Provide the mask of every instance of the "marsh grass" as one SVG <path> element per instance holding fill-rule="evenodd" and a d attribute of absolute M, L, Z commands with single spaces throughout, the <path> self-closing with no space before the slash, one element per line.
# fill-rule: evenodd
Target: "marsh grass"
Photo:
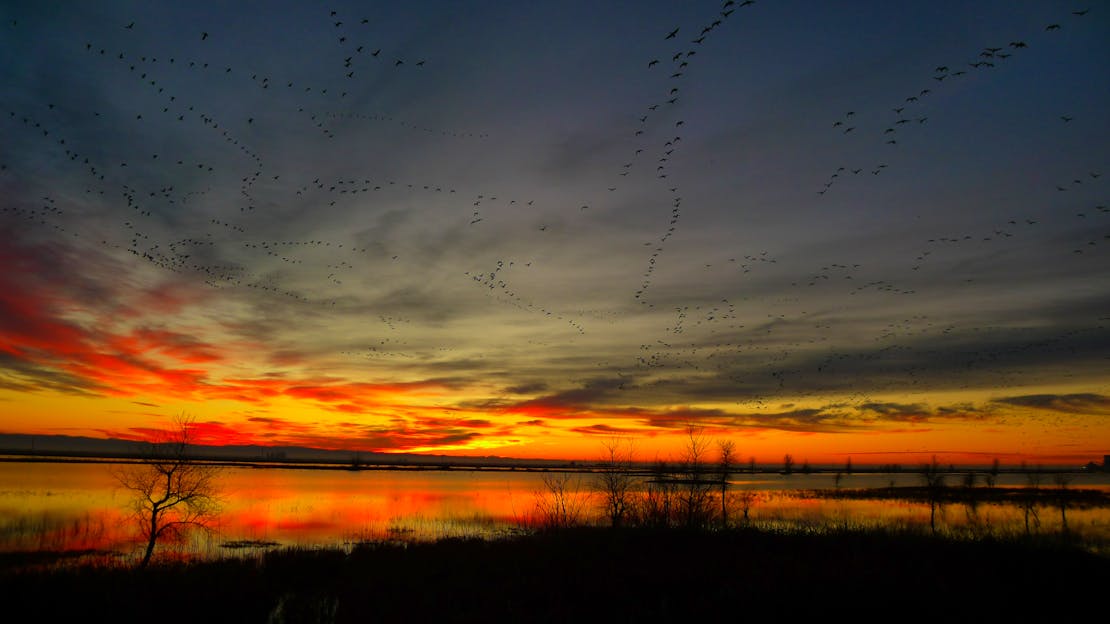
<path fill-rule="evenodd" d="M 843 614 L 866 620 L 897 618 L 912 603 L 914 618 L 1021 620 L 1057 614 L 1062 601 L 1099 594 L 1110 572 L 1110 559 L 1093 555 L 1056 536 L 996 536 L 970 541 L 933 536 L 925 525 L 878 529 L 789 523 L 776 527 L 770 520 L 767 527 L 699 530 L 586 527 L 552 530 L 498 540 L 448 538 L 433 542 L 372 542 L 345 548 L 284 547 L 267 549 L 254 557 L 195 562 L 165 562 L 143 569 L 115 566 L 84 566 L 0 572 L 0 591 L 9 613 L 36 613 L 41 621 L 72 621 L 109 617 L 114 622 L 144 621 L 154 611 L 162 622 L 373 621 L 699 621 L 705 618 L 735 618 L 737 605 L 743 605 L 745 618 L 768 614 L 786 620 Z M 958 614 L 948 600 L 921 600 L 921 595 L 946 596 L 963 591 Z"/>

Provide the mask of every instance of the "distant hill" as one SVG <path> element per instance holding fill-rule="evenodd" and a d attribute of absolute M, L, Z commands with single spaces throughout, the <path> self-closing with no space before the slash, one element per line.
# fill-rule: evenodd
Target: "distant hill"
<path fill-rule="evenodd" d="M 561 467 L 574 466 L 578 463 L 562 460 L 533 460 L 496 457 L 462 457 L 434 455 L 378 453 L 361 451 L 334 450 L 292 446 L 229 445 L 225 446 L 193 445 L 192 452 L 197 458 L 243 462 L 276 462 L 341 464 L 351 466 L 385 465 L 402 466 Z M 146 442 L 61 435 L 0 434 L 0 454 L 47 457 L 112 458 L 132 458 L 142 456 L 148 446 Z"/>

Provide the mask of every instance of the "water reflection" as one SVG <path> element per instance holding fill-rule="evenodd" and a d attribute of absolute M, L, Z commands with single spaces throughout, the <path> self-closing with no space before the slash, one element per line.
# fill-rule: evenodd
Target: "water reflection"
<path fill-rule="evenodd" d="M 220 477 L 223 506 L 212 535 L 194 535 L 188 543 L 175 545 L 178 553 L 212 557 L 234 551 L 227 546 L 289 545 L 318 546 L 386 539 L 427 540 L 453 536 L 494 536 L 515 531 L 533 521 L 543 473 L 520 471 L 428 471 L 260 469 L 231 466 Z M 76 464 L 0 462 L 0 551 L 69 550 L 96 550 L 134 553 L 134 527 L 126 513 L 127 494 L 118 487 L 105 464 Z M 832 474 L 796 475 L 741 475 L 732 481 L 730 518 L 741 523 L 747 505 L 749 523 L 762 528 L 819 531 L 833 528 L 928 527 L 930 509 L 927 503 L 893 500 L 817 499 L 806 490 L 831 489 L 836 485 Z M 1025 531 L 1025 513 L 1018 506 L 987 503 L 975 505 L 945 504 L 940 508 L 940 527 L 951 535 L 1018 534 Z M 1068 509 L 1068 529 L 1093 540 L 1110 540 L 1110 512 L 1106 509 Z M 906 474 L 854 474 L 840 478 L 840 489 L 919 485 L 918 475 Z M 1041 507 L 1034 530 L 1047 533 L 1060 530 L 1061 518 L 1051 507 Z M 1079 475 L 1068 487 L 1110 490 L 1108 475 Z M 1024 475 L 1002 474 L 997 487 L 1025 485 Z M 588 501 L 596 518 L 599 511 L 596 501 Z M 581 487 L 588 488 L 589 475 L 584 476 Z"/>

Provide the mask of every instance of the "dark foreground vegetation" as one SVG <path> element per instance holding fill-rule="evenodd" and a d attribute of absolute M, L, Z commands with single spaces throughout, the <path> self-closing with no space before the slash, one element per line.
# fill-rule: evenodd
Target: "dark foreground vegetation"
<path fill-rule="evenodd" d="M 24 614 L 20 621 L 205 622 L 491 622 L 582 622 L 705 621 L 706 616 L 741 622 L 765 614 L 791 621 L 841 614 L 860 620 L 1027 621 L 1043 616 L 1050 621 L 1081 612 L 1101 599 L 1110 579 L 1110 561 L 1058 538 L 966 541 L 946 540 L 919 533 L 847 532 L 818 535 L 766 533 L 749 529 L 707 531 L 588 528 L 558 530 L 498 541 L 448 540 L 435 543 L 368 544 L 351 550 L 280 550 L 251 559 L 156 565 L 147 568 L 71 566 L 35 571 L 10 569 L 0 572 L 0 592 L 7 614 Z"/>

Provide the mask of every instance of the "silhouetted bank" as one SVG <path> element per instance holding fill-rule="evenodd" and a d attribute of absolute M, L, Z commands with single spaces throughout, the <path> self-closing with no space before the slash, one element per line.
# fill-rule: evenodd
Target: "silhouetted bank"
<path fill-rule="evenodd" d="M 707 616 L 742 622 L 762 613 L 792 621 L 841 614 L 860 620 L 1027 621 L 1038 615 L 1060 617 L 1098 599 L 1110 580 L 1110 559 L 1058 541 L 954 541 L 878 532 L 819 535 L 778 534 L 745 530 L 717 532 L 575 529 L 499 541 L 449 540 L 427 544 L 374 544 L 352 550 L 287 550 L 270 552 L 260 559 L 152 566 L 146 570 L 83 566 L 36 572 L 4 571 L 0 586 L 6 611 L 40 621 L 185 622 L 382 622 L 449 621 L 588 622 L 700 621 Z"/>

